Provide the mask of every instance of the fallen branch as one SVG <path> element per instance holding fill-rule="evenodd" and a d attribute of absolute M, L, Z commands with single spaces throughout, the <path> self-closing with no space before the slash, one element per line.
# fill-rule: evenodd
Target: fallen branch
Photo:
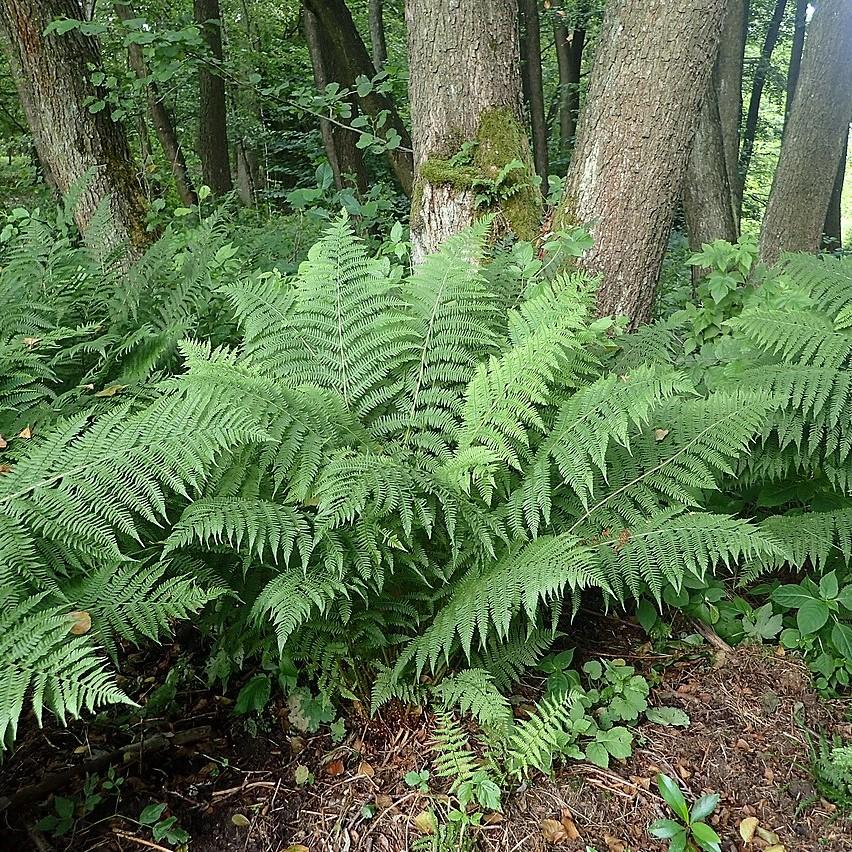
<path fill-rule="evenodd" d="M 158 752 L 177 746 L 188 745 L 209 738 L 212 732 L 210 725 L 172 734 L 158 734 L 88 760 L 48 777 L 36 784 L 21 788 L 10 797 L 0 797 L 0 812 L 36 801 L 42 800 L 54 791 L 61 789 L 77 776 L 101 770 L 114 763 L 123 764 L 127 757 Z"/>
<path fill-rule="evenodd" d="M 135 835 L 114 828 L 113 833 L 118 837 L 133 841 L 143 846 L 162 852 L 172 852 L 174 851 L 155 843 L 135 836 Z"/>

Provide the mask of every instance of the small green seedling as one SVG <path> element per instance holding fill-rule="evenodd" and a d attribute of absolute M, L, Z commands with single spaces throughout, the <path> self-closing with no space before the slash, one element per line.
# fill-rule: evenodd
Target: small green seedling
<path fill-rule="evenodd" d="M 676 782 L 672 778 L 660 773 L 656 779 L 660 793 L 675 815 L 677 819 L 660 819 L 651 824 L 649 832 L 653 837 L 669 841 L 669 852 L 721 852 L 721 841 L 715 830 L 704 821 L 716 809 L 720 798 L 718 794 L 708 794 L 699 798 L 690 810 L 683 794 Z"/>
<path fill-rule="evenodd" d="M 423 793 L 427 793 L 429 789 L 428 784 L 430 774 L 428 770 L 417 771 L 413 770 L 404 775 L 404 780 L 407 786 L 414 788 Z"/>

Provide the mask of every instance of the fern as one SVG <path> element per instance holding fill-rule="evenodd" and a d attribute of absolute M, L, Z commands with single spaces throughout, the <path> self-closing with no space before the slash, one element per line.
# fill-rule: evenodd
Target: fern
<path fill-rule="evenodd" d="M 462 671 L 445 679 L 434 689 L 434 694 L 447 708 L 455 706 L 464 714 L 470 714 L 481 726 L 497 730 L 505 728 L 512 720 L 511 709 L 506 699 L 500 694 L 490 673 L 482 669 L 473 668 Z"/>
<path fill-rule="evenodd" d="M 561 753 L 570 740 L 570 731 L 572 724 L 570 711 L 574 698 L 569 694 L 555 694 L 545 698 L 537 705 L 534 713 L 528 718 L 516 724 L 506 738 L 507 767 L 510 773 L 518 775 L 528 775 L 531 769 L 549 774 L 553 763 L 554 756 Z"/>

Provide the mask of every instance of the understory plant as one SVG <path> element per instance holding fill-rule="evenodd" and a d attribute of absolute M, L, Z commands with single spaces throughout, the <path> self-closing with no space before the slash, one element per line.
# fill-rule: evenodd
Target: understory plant
<path fill-rule="evenodd" d="M 17 242 L 0 277 L 6 302 L 27 307 L 3 314 L 0 389 L 0 619 L 0 652 L 9 663 L 0 676 L 0 731 L 10 744 L 26 699 L 65 718 L 105 702 L 126 701 L 106 662 L 120 663 L 122 643 L 156 639 L 191 613 L 211 643 L 210 679 L 224 680 L 251 659 L 267 676 L 325 708 L 337 696 L 383 701 L 446 688 L 469 669 L 503 691 L 544 656 L 589 589 L 611 606 L 644 599 L 656 607 L 668 595 L 726 569 L 741 579 L 786 570 L 836 571 L 840 585 L 851 548 L 846 489 L 849 448 L 849 299 L 826 283 L 828 265 L 807 276 L 782 268 L 781 308 L 770 290 L 725 326 L 738 358 L 699 377 L 679 360 L 677 328 L 669 324 L 620 337 L 614 320 L 594 318 L 594 281 L 535 256 L 528 244 L 492 247 L 487 219 L 456 237 L 409 275 L 391 253 L 370 251 L 344 216 L 330 225 L 294 275 L 256 267 L 257 254 L 172 232 L 118 283 L 70 243 L 55 255 L 32 240 Z M 765 496 L 804 480 L 813 499 L 774 501 Z M 572 725 L 570 703 L 556 696 L 539 710 Z M 478 695 L 474 677 L 450 702 L 465 709 Z M 98 326 L 81 325 L 85 301 L 67 293 L 75 287 L 92 303 Z M 838 597 L 836 613 L 844 624 L 849 614 Z"/>

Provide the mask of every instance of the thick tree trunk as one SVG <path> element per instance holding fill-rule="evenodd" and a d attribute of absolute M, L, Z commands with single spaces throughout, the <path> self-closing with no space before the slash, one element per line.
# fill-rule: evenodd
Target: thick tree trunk
<path fill-rule="evenodd" d="M 585 27 L 577 27 L 570 31 L 557 13 L 554 31 L 559 77 L 559 102 L 560 150 L 563 155 L 567 155 L 573 145 L 580 102 L 580 79 L 586 32 Z"/>
<path fill-rule="evenodd" d="M 501 211 L 498 224 L 525 240 L 537 235 L 541 212 L 541 195 L 535 184 L 532 160 L 522 122 L 517 8 L 513 0 L 408 0 L 406 7 L 410 64 L 410 90 L 413 135 L 415 142 L 416 183 L 412 201 L 411 232 L 415 263 L 437 248 L 448 237 L 471 224 L 480 213 L 492 208 Z M 487 182 L 499 178 L 502 168 L 517 159 L 523 166 L 509 174 L 502 188 L 495 186 L 491 204 L 476 206 L 476 194 L 486 194 Z"/>
<path fill-rule="evenodd" d="M 807 21 L 807 11 L 809 4 L 809 0 L 796 0 L 796 6 L 793 37 L 791 48 L 791 56 L 788 70 L 786 94 L 784 124 L 785 128 L 789 117 L 799 76 L 804 45 Z"/>
<path fill-rule="evenodd" d="M 842 222 L 842 200 L 847 162 L 847 156 L 849 137 L 849 128 L 847 124 L 845 140 L 841 153 L 841 157 L 831 195 L 823 231 L 822 247 L 835 253 L 843 248 Z"/>
<path fill-rule="evenodd" d="M 651 318 L 657 280 L 677 201 L 680 196 L 702 101 L 718 47 L 725 0 L 694 0 L 687 10 L 672 14 L 668 0 L 611 0 L 606 10 L 586 106 L 581 116 L 574 155 L 556 221 L 557 225 L 588 224 L 595 244 L 580 262 L 583 269 L 603 277 L 597 294 L 600 314 L 627 314 L 633 327 Z"/>
<path fill-rule="evenodd" d="M 316 16 L 328 38 L 328 49 L 333 52 L 342 76 L 341 83 L 348 87 L 353 86 L 357 77 L 361 75 L 372 78 L 375 72 L 372 60 L 355 25 L 345 0 L 305 0 L 305 5 Z M 367 95 L 359 98 L 359 104 L 363 112 L 375 119 L 381 115 L 385 116 L 384 124 L 377 131 L 382 137 L 391 130 L 396 131 L 402 141 L 398 148 L 388 152 L 389 163 L 404 192 L 409 196 L 412 190 L 413 170 L 410 134 L 389 97 L 372 89 Z"/>
<path fill-rule="evenodd" d="M 762 95 L 771 63 L 771 57 L 777 43 L 786 8 L 787 0 L 776 0 L 773 15 L 769 24 L 759 59 L 755 70 L 743 137 L 738 168 L 738 179 L 735 186 L 737 207 L 741 210 L 746 179 L 753 152 Z"/>
<path fill-rule="evenodd" d="M 108 221 L 96 236 L 104 251 L 125 248 L 131 257 L 141 253 L 152 239 L 145 226 L 145 203 L 136 167 L 132 161 L 124 128 L 112 120 L 108 107 L 92 114 L 86 99 L 105 99 L 106 93 L 89 82 L 93 70 L 102 66 L 98 45 L 94 39 L 73 30 L 67 33 L 44 35 L 50 21 L 62 18 L 80 18 L 82 7 L 74 0 L 4 0 L 0 5 L 0 32 L 39 156 L 58 191 L 65 194 L 73 187 L 81 188 L 74 209 L 75 221 L 84 235 L 101 205 L 106 205 L 110 214 Z"/>
<path fill-rule="evenodd" d="M 140 46 L 132 42 L 127 49 L 131 67 L 138 78 L 146 83 L 146 98 L 148 107 L 161 148 L 170 165 L 178 194 L 182 203 L 188 207 L 195 205 L 198 201 L 181 146 L 178 141 L 177 133 L 172 115 L 162 98 L 157 85 L 151 77 Z M 131 20 L 136 16 L 129 2 L 115 2 L 114 7 L 117 16 L 123 21 Z"/>
<path fill-rule="evenodd" d="M 381 72 L 387 60 L 387 51 L 383 11 L 383 0 L 369 0 L 368 15 L 373 62 L 376 72 Z"/>
<path fill-rule="evenodd" d="M 703 244 L 722 239 L 734 242 L 737 238 L 737 224 L 734 217 L 730 184 L 726 166 L 724 145 L 716 89 L 711 80 L 708 86 L 690 156 L 686 179 L 684 183 L 683 204 L 690 244 L 693 251 L 698 251 Z"/>
<path fill-rule="evenodd" d="M 222 38 L 222 27 L 219 0 L 194 0 L 194 17 L 209 51 L 210 61 L 199 68 L 199 155 L 201 160 L 203 181 L 216 196 L 231 192 L 233 187 L 230 167 L 225 86 L 224 79 L 218 69 L 224 58 Z"/>
<path fill-rule="evenodd" d="M 532 130 L 532 145 L 535 168 L 544 183 L 548 176 L 548 137 L 545 119 L 541 56 L 541 42 L 538 0 L 521 0 L 521 16 L 523 23 L 524 54 L 526 60 L 524 64 L 525 82 L 524 88 L 528 105 Z"/>
<path fill-rule="evenodd" d="M 367 174 L 362 153 L 356 146 L 358 134 L 323 118 L 320 123 L 325 151 L 334 176 L 335 185 L 339 190 L 352 183 L 354 177 L 354 186 L 364 193 L 367 188 Z M 312 62 L 314 79 L 318 91 L 322 91 L 330 82 L 340 82 L 340 71 L 335 66 L 335 56 L 328 48 L 329 40 L 316 16 L 305 7 L 303 23 L 305 36 Z"/>
<path fill-rule="evenodd" d="M 732 191 L 732 180 L 736 179 L 740 120 L 743 55 L 745 41 L 744 0 L 728 0 L 719 49 L 712 76 L 708 82 L 684 185 L 683 204 L 691 248 L 696 252 L 704 244 L 720 239 L 736 242 L 739 227 L 738 210 Z M 725 106 L 724 122 L 722 115 L 722 98 Z M 702 271 L 694 267 L 693 272 L 699 276 Z"/>
<path fill-rule="evenodd" d="M 738 231 L 740 216 L 740 204 L 737 190 L 740 141 L 743 105 L 742 93 L 744 56 L 748 24 L 749 0 L 728 0 L 719 48 L 713 75 L 716 93 L 721 131 L 724 149 L 726 173 L 730 187 L 734 222 Z"/>
<path fill-rule="evenodd" d="M 774 263 L 783 251 L 814 251 L 818 249 L 852 111 L 852 4 L 847 0 L 820 0 L 811 20 L 799 78 L 763 222 L 760 244 L 760 256 L 765 263 Z"/>

